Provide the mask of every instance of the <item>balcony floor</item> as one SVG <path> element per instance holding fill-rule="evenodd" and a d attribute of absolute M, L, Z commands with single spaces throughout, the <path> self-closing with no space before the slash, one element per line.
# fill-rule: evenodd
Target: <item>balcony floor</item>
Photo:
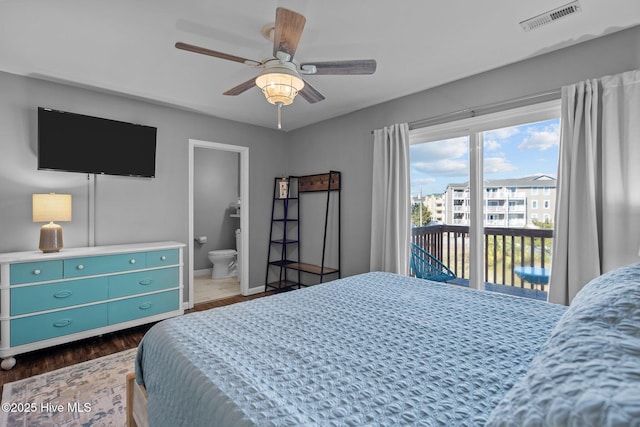
<path fill-rule="evenodd" d="M 529 289 L 485 282 L 485 291 L 500 293 L 543 301 L 547 301 L 547 292 L 539 290 Z M 446 282 L 450 284 L 466 287 L 469 287 L 469 279 L 456 278 Z"/>

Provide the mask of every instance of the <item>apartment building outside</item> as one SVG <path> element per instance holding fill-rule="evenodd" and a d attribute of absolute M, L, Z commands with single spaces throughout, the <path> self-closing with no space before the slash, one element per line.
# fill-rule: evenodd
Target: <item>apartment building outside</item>
<path fill-rule="evenodd" d="M 419 204 L 425 205 L 431 214 L 431 222 L 435 222 L 444 223 L 445 219 L 445 209 L 444 194 L 434 194 L 424 195 L 420 194 L 412 196 L 411 201 L 412 205 Z"/>
<path fill-rule="evenodd" d="M 510 227 L 514 228 L 532 226 L 537 222 L 554 223 L 554 217 L 557 179 L 547 175 L 535 175 L 520 178 L 493 180 L 485 181 L 483 202 L 484 226 L 489 227 Z M 468 182 L 459 184 L 449 184 L 442 198 L 444 209 L 444 223 L 452 225 L 470 225 L 470 210 L 471 202 Z"/>

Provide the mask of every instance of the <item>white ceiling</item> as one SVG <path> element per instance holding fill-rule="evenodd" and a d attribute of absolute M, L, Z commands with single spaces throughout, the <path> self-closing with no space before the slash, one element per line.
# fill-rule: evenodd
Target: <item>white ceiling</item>
<path fill-rule="evenodd" d="M 532 31 L 522 31 L 519 22 L 569 2 L 565 0 L 458 0 L 436 1 L 414 0 L 324 0 L 208 0 L 0 0 L 0 70 L 8 72 L 134 96 L 223 118 L 272 128 L 276 128 L 276 108 L 267 102 L 257 87 L 236 97 L 222 96 L 224 91 L 256 75 L 257 71 L 245 65 L 176 49 L 175 42 L 181 41 L 249 59 L 261 60 L 271 56 L 272 44 L 261 35 L 261 27 L 275 19 L 275 10 L 279 5 L 306 15 L 307 22 L 295 58 L 301 62 L 374 58 L 379 66 L 374 75 L 354 76 L 306 76 L 307 81 L 327 97 L 323 102 L 309 104 L 299 96 L 291 106 L 283 108 L 283 130 L 290 130 L 416 92 L 524 59 L 640 24 L 640 0 L 579 0 L 583 11 Z"/>

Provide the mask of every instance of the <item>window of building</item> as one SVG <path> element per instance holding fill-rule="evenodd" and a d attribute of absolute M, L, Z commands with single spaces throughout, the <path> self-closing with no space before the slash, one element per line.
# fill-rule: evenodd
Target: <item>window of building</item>
<path fill-rule="evenodd" d="M 536 200 L 532 200 L 531 203 L 531 208 L 533 209 L 537 209 L 538 207 L 538 201 Z"/>
<path fill-rule="evenodd" d="M 550 188 L 548 187 L 544 187 L 543 190 L 543 194 L 545 195 L 549 195 L 550 193 Z"/>
<path fill-rule="evenodd" d="M 544 199 L 543 204 L 544 209 L 549 209 L 550 207 L 550 202 L 549 200 L 545 200 Z"/>
<path fill-rule="evenodd" d="M 537 187 L 533 187 L 532 189 L 531 187 L 531 194 L 534 195 L 538 195 L 538 189 Z"/>

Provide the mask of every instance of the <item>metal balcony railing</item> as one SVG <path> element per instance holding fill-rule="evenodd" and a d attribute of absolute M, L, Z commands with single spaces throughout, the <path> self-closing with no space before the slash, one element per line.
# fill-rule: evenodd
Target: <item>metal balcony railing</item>
<path fill-rule="evenodd" d="M 485 192 L 484 197 L 486 199 L 525 199 L 526 197 L 526 193 L 522 192 L 504 192 L 500 191 L 502 192 Z"/>
<path fill-rule="evenodd" d="M 519 278 L 513 271 L 516 266 L 551 267 L 551 250 L 553 234 L 553 229 L 539 229 L 496 227 L 484 227 L 484 258 L 485 282 L 495 284 L 514 287 L 545 290 L 545 285 L 532 285 Z M 469 227 L 462 225 L 437 225 L 433 226 L 417 227 L 412 228 L 412 241 L 435 257 L 446 265 L 461 279 L 469 279 Z"/>

